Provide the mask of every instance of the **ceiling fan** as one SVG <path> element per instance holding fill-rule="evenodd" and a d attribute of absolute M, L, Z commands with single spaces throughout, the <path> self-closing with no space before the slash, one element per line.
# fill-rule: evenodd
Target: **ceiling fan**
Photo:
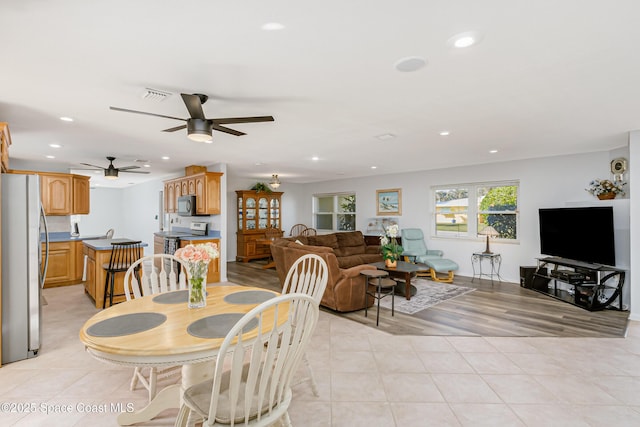
<path fill-rule="evenodd" d="M 110 156 L 105 157 L 110 161 L 108 168 L 103 167 L 86 163 L 80 163 L 86 166 L 90 166 L 95 169 L 89 169 L 92 170 L 104 170 L 104 175 L 106 179 L 117 179 L 119 172 L 133 173 L 144 174 L 150 173 L 146 171 L 134 171 L 131 169 L 137 169 L 141 167 L 137 166 L 128 166 L 117 168 L 113 165 L 113 161 L 117 158 Z"/>
<path fill-rule="evenodd" d="M 245 135 L 245 133 L 223 126 L 221 126 L 226 124 L 274 121 L 273 116 L 240 117 L 230 118 L 213 118 L 207 119 L 204 114 L 202 106 L 208 99 L 208 95 L 198 94 L 181 94 L 190 116 L 188 119 L 170 116 L 115 107 L 111 106 L 110 109 L 120 111 L 147 115 L 179 120 L 188 122 L 186 124 L 162 130 L 165 132 L 172 132 L 187 128 L 188 137 L 194 141 L 203 142 L 212 142 L 212 131 L 214 130 L 238 136 Z"/>

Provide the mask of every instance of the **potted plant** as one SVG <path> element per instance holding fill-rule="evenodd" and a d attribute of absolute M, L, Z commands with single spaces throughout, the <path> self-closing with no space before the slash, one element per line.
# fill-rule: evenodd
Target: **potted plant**
<path fill-rule="evenodd" d="M 271 193 L 271 190 L 267 184 L 263 182 L 258 182 L 250 189 L 256 191 L 256 193 L 260 193 L 262 191 L 269 193 Z"/>
<path fill-rule="evenodd" d="M 610 199 L 614 199 L 618 194 L 625 195 L 624 186 L 626 182 L 617 181 L 613 182 L 609 180 L 604 180 L 596 179 L 591 181 L 588 188 L 584 189 L 601 200 Z"/>
<path fill-rule="evenodd" d="M 402 246 L 398 244 L 397 239 L 399 228 L 397 224 L 384 228 L 384 234 L 380 238 L 381 250 L 383 258 L 387 267 L 395 267 L 404 250 Z"/>

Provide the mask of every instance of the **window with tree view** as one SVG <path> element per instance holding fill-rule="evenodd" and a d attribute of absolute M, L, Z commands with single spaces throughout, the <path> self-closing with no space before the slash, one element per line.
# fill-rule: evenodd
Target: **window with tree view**
<path fill-rule="evenodd" d="M 356 222 L 356 198 L 355 194 L 345 193 L 340 194 L 336 194 L 314 195 L 314 210 L 315 228 L 319 231 L 351 231 L 355 230 Z"/>
<path fill-rule="evenodd" d="M 495 238 L 515 240 L 518 238 L 518 182 L 504 182 L 469 184 L 450 186 L 439 186 L 433 188 L 435 197 L 435 235 L 439 237 L 461 238 L 460 237 L 472 238 L 483 232 L 489 231 L 486 227 L 492 227 L 499 235 Z"/>

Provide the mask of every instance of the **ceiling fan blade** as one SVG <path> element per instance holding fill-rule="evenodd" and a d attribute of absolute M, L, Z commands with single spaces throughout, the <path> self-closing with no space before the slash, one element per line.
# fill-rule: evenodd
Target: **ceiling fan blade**
<path fill-rule="evenodd" d="M 192 119 L 198 119 L 205 120 L 205 118 L 200 97 L 196 95 L 186 94 L 181 94 L 183 100 Z"/>
<path fill-rule="evenodd" d="M 186 125 L 181 125 L 176 127 L 170 128 L 163 130 L 163 132 L 173 132 L 179 130 L 184 129 L 188 126 Z"/>
<path fill-rule="evenodd" d="M 121 171 L 126 171 L 132 169 L 139 169 L 140 167 L 141 166 L 137 166 L 131 165 L 133 166 L 120 167 L 116 169 L 119 169 Z"/>
<path fill-rule="evenodd" d="M 242 123 L 261 122 L 265 122 L 274 121 L 274 118 L 271 116 L 257 116 L 255 117 L 248 117 L 226 118 L 219 118 L 209 119 L 215 124 L 227 124 Z"/>
<path fill-rule="evenodd" d="M 213 130 L 215 130 L 226 133 L 231 134 L 236 136 L 240 136 L 245 135 L 245 133 L 219 125 L 215 123 L 211 124 Z"/>
<path fill-rule="evenodd" d="M 97 169 L 104 169 L 104 167 L 94 165 L 86 163 L 79 163 L 86 166 L 90 166 Z"/>
<path fill-rule="evenodd" d="M 146 171 L 142 171 L 124 170 L 120 169 L 119 171 L 125 173 L 133 173 L 144 174 L 148 174 L 151 172 Z"/>
<path fill-rule="evenodd" d="M 139 114 L 152 116 L 165 118 L 179 120 L 186 121 L 187 119 L 164 115 L 152 113 L 133 110 L 110 106 L 109 108 L 112 110 L 126 112 Z"/>

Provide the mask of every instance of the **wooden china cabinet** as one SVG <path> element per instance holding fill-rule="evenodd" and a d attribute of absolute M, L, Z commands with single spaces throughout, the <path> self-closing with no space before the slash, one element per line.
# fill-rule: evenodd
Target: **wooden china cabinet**
<path fill-rule="evenodd" d="M 270 256 L 270 246 L 256 242 L 264 238 L 267 229 L 274 228 L 281 231 L 281 199 L 283 192 L 257 192 L 254 190 L 237 190 L 237 261 L 247 262 L 253 259 L 266 258 Z"/>

